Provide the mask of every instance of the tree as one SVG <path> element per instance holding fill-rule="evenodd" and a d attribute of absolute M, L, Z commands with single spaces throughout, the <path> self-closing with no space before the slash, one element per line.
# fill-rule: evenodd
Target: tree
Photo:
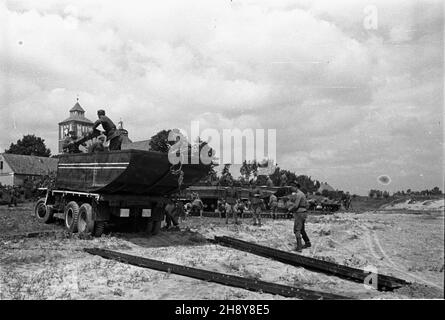
<path fill-rule="evenodd" d="M 434 195 L 438 195 L 442 194 L 441 189 L 440 191 L 439 187 L 435 186 L 437 187 L 434 187 L 431 191 L 432 194 Z"/>
<path fill-rule="evenodd" d="M 158 133 L 151 137 L 149 144 L 150 148 L 150 151 L 156 151 L 166 153 L 168 153 L 169 149 L 175 142 L 173 141 L 168 141 L 168 137 L 172 129 L 168 130 L 162 130 L 158 132 Z"/>
<path fill-rule="evenodd" d="M 17 143 L 11 143 L 10 148 L 4 151 L 5 153 L 25 155 L 31 155 L 35 156 L 48 157 L 51 155 L 51 151 L 46 146 L 44 142 L 45 140 L 32 134 L 33 135 L 24 135 L 22 139 L 17 141 Z"/>

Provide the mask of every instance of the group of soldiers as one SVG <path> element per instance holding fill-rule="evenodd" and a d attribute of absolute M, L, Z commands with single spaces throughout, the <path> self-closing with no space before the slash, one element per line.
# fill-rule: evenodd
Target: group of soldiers
<path fill-rule="evenodd" d="M 216 211 L 221 217 L 225 216 L 225 221 L 227 225 L 229 222 L 229 217 L 232 216 L 235 224 L 239 224 L 239 216 L 243 217 L 243 212 L 249 210 L 252 214 L 252 221 L 254 226 L 262 226 L 261 219 L 262 212 L 267 210 L 265 201 L 261 197 L 260 191 L 255 190 L 248 199 L 234 198 L 232 194 L 224 199 L 218 200 Z M 287 203 L 287 214 L 293 217 L 294 221 L 294 225 L 293 229 L 296 239 L 297 245 L 295 250 L 299 252 L 303 249 L 311 247 L 311 242 L 305 230 L 305 224 L 307 217 L 307 213 L 308 203 L 305 194 L 301 191 L 301 187 L 299 183 L 295 181 L 290 184 L 292 192 Z M 273 220 L 277 218 L 278 199 L 273 193 L 269 198 L 268 205 Z"/>
<path fill-rule="evenodd" d="M 76 131 L 70 131 L 67 137 L 64 141 L 62 148 L 64 153 L 81 153 L 80 146 L 86 147 L 86 141 L 93 139 L 96 134 L 98 139 L 88 147 L 88 152 L 93 153 L 117 150 L 121 150 L 123 138 L 121 131 L 116 126 L 111 119 L 107 117 L 104 110 L 97 110 L 98 119 L 93 126 L 93 134 L 89 134 L 86 136 L 79 138 L 77 135 Z M 97 127 L 101 125 L 104 131 L 102 134 L 98 135 Z M 106 142 L 110 142 L 108 148 L 104 146 Z"/>
<path fill-rule="evenodd" d="M 16 207 L 18 202 L 20 198 L 21 191 L 22 191 L 20 187 L 16 186 L 1 186 L 0 184 L 0 200 L 5 203 L 7 203 L 9 207 L 15 206 Z"/>
<path fill-rule="evenodd" d="M 156 235 L 161 231 L 180 231 L 179 223 L 186 218 L 189 212 L 187 212 L 186 205 L 184 205 L 183 201 L 176 199 L 165 199 L 165 201 L 158 201 L 154 206 L 152 210 L 151 216 L 148 221 L 146 232 L 148 236 L 152 236 Z M 165 222 L 165 224 L 161 229 L 162 222 Z"/>

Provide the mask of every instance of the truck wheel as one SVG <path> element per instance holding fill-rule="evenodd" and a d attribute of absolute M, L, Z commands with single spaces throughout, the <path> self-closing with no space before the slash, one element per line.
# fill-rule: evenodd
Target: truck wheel
<path fill-rule="evenodd" d="M 45 205 L 45 198 L 40 198 L 37 202 L 34 208 L 34 214 L 38 220 L 44 223 L 50 223 L 53 219 L 53 212 L 52 207 L 48 206 Z"/>
<path fill-rule="evenodd" d="M 79 213 L 79 208 L 78 204 L 74 201 L 71 201 L 66 205 L 65 210 L 65 225 L 68 230 L 73 233 L 78 231 L 77 230 L 77 226 Z"/>
<path fill-rule="evenodd" d="M 84 234 L 88 234 L 88 235 L 93 233 L 94 229 L 93 210 L 91 205 L 87 203 L 85 203 L 80 206 L 79 211 L 77 226 L 78 233 Z"/>
<path fill-rule="evenodd" d="M 94 230 L 93 235 L 96 237 L 100 237 L 103 233 L 105 229 L 105 221 L 96 221 L 94 225 Z"/>

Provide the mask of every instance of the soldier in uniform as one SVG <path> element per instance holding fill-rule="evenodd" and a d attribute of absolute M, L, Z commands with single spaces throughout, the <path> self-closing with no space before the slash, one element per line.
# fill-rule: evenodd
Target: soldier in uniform
<path fill-rule="evenodd" d="M 199 195 L 196 195 L 194 200 L 192 202 L 192 212 L 200 211 L 199 212 L 199 216 L 202 218 L 203 211 L 204 207 L 203 202 L 200 200 Z"/>
<path fill-rule="evenodd" d="M 170 229 L 171 225 L 173 224 L 172 230 L 180 230 L 178 220 L 177 209 L 175 203 L 173 203 L 173 201 L 169 199 L 168 201 L 167 199 L 167 204 L 165 207 L 165 220 L 166 224 L 165 229 L 166 230 Z"/>
<path fill-rule="evenodd" d="M 294 219 L 294 233 L 296 238 L 297 244 L 296 251 L 301 252 L 303 248 L 308 248 L 312 246 L 305 230 L 305 222 L 307 218 L 307 203 L 306 198 L 304 194 L 300 189 L 300 184 L 296 182 L 291 183 L 293 184 L 295 190 L 290 197 L 290 204 L 288 208 L 288 212 L 293 213 Z M 302 237 L 305 243 L 303 247 L 301 238 Z"/>
<path fill-rule="evenodd" d="M 226 224 L 228 224 L 229 214 L 232 214 L 236 224 L 237 222 L 237 214 L 234 207 L 236 203 L 236 191 L 234 188 L 230 188 L 227 190 L 226 203 Z"/>
<path fill-rule="evenodd" d="M 17 207 L 17 203 L 19 195 L 19 193 L 16 186 L 14 186 L 10 188 L 10 200 L 9 207 L 15 206 L 16 207 Z"/>
<path fill-rule="evenodd" d="M 222 199 L 218 199 L 217 204 L 217 213 L 218 213 L 220 218 L 225 218 L 226 216 L 226 212 L 225 201 Z"/>
<path fill-rule="evenodd" d="M 104 145 L 106 138 L 104 135 L 100 135 L 97 139 L 97 141 L 92 144 L 89 148 L 88 152 L 91 153 L 96 153 L 105 152 L 106 150 L 105 146 Z"/>
<path fill-rule="evenodd" d="M 75 131 L 70 131 L 68 134 L 68 135 L 64 141 L 63 146 L 62 144 L 62 149 L 64 153 L 81 153 L 81 151 L 79 149 L 79 145 L 74 144 L 74 142 L 78 140 L 78 139 L 77 135 Z M 84 144 L 80 144 L 84 146 L 86 145 Z"/>
<path fill-rule="evenodd" d="M 351 203 L 351 197 L 349 193 L 350 192 L 346 192 L 344 200 L 344 206 L 346 210 L 349 210 Z"/>
<path fill-rule="evenodd" d="M 146 231 L 148 236 L 155 235 L 159 233 L 161 226 L 161 224 L 164 218 L 165 212 L 163 203 L 160 201 L 153 206 L 152 213 L 151 217 L 147 218 L 150 220 L 148 222 Z"/>
<path fill-rule="evenodd" d="M 253 196 L 251 200 L 252 213 L 253 217 L 253 225 L 257 225 L 261 226 L 261 216 L 262 210 L 265 210 L 265 207 L 264 200 L 260 198 L 260 194 L 259 190 L 256 190 L 253 194 Z"/>
<path fill-rule="evenodd" d="M 97 128 L 100 124 L 104 130 L 106 135 L 109 142 L 109 151 L 117 150 L 121 150 L 121 146 L 123 141 L 123 137 L 121 133 L 117 128 L 110 118 L 107 117 L 104 110 L 98 110 L 97 114 L 99 119 L 94 123 L 93 130 Z"/>
<path fill-rule="evenodd" d="M 243 200 L 242 199 L 238 199 L 236 205 L 235 204 L 235 209 L 237 213 L 238 215 L 239 213 L 239 217 L 243 218 L 244 211 L 246 210 L 246 206 Z"/>
<path fill-rule="evenodd" d="M 271 210 L 272 219 L 275 220 L 276 218 L 276 213 L 278 206 L 278 200 L 277 198 L 273 193 L 270 197 L 269 202 L 270 203 L 268 203 Z"/>

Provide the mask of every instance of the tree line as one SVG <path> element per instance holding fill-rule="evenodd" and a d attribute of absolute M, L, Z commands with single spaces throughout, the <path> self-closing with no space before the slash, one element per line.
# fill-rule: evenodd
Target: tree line
<path fill-rule="evenodd" d="M 392 196 L 408 196 L 412 195 L 421 196 L 442 195 L 443 193 L 440 189 L 440 188 L 436 186 L 435 188 L 418 191 L 414 191 L 410 189 L 405 190 L 397 191 L 392 194 Z M 389 198 L 391 194 L 387 191 L 383 191 L 374 189 L 371 189 L 368 194 L 369 197 L 374 198 Z"/>

